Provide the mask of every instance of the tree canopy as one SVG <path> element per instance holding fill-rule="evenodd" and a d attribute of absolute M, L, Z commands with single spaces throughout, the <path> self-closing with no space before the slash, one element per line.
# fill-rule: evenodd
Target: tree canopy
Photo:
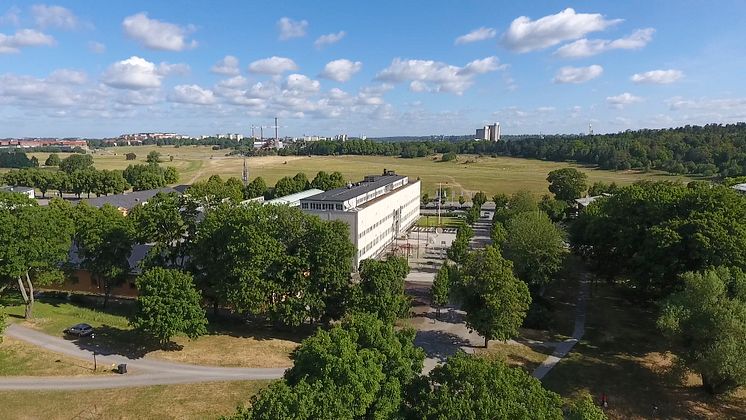
<path fill-rule="evenodd" d="M 540 381 L 532 377 L 522 369 L 509 367 L 499 359 L 489 359 L 466 355 L 462 351 L 448 359 L 444 365 L 436 367 L 418 387 L 412 399 L 410 419 L 462 419 L 466 420 L 531 418 L 542 419 L 563 419 L 562 402 L 560 396 L 543 388 Z"/>
<path fill-rule="evenodd" d="M 658 325 L 667 336 L 683 346 L 681 356 L 688 367 L 701 375 L 705 389 L 712 393 L 720 393 L 746 384 L 746 315 L 746 273 L 736 268 L 720 267 L 699 272 L 690 272 L 682 275 L 683 289 L 674 293 L 665 301 Z"/>
<path fill-rule="evenodd" d="M 193 339 L 207 333 L 205 312 L 202 308 L 200 294 L 195 288 L 192 276 L 179 270 L 160 268 L 156 267 L 145 272 L 137 278 L 136 284 L 138 291 L 137 308 L 131 322 L 134 327 L 157 339 L 162 345 L 167 343 L 176 335 L 183 334 Z"/>
<path fill-rule="evenodd" d="M 580 198 L 587 189 L 587 175 L 574 168 L 564 168 L 550 171 L 546 180 L 549 182 L 549 191 L 553 193 L 557 199 L 569 202 L 575 199 Z"/>
<path fill-rule="evenodd" d="M 475 330 L 481 335 L 485 337 L 485 347 L 492 339 L 506 340 L 515 336 L 525 317 L 531 302 L 531 298 L 527 285 L 515 277 L 513 273 L 513 264 L 501 256 L 497 248 L 488 245 L 485 249 L 469 253 L 465 263 L 459 271 L 459 278 L 456 287 L 456 295 L 461 304 L 461 308 L 466 312 L 466 323 L 468 327 Z"/>

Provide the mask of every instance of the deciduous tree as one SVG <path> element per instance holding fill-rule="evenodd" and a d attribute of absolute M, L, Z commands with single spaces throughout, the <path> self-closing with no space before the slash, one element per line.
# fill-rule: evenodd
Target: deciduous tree
<path fill-rule="evenodd" d="M 192 276 L 179 270 L 160 268 L 156 267 L 147 271 L 137 278 L 136 285 L 138 290 L 137 309 L 131 322 L 134 327 L 159 340 L 163 346 L 175 336 L 183 334 L 192 339 L 196 338 L 207 333 L 206 327 L 207 323 L 205 312 L 202 307 L 200 294 L 195 288 Z"/>
<path fill-rule="evenodd" d="M 587 175 L 574 168 L 564 168 L 551 171 L 548 175 L 547 180 L 550 184 L 549 191 L 553 193 L 558 200 L 569 201 L 580 198 L 587 188 Z"/>
<path fill-rule="evenodd" d="M 746 384 L 746 338 L 746 275 L 741 269 L 720 267 L 699 272 L 690 272 L 682 275 L 683 290 L 672 294 L 666 301 L 658 325 L 667 336 L 682 345 L 681 357 L 688 367 L 701 375 L 704 388 L 711 393 L 720 393 Z"/>
<path fill-rule="evenodd" d="M 506 340 L 515 336 L 525 317 L 531 302 L 531 298 L 527 285 L 514 276 L 512 263 L 501 256 L 499 251 L 494 246 L 488 246 L 484 249 L 472 252 L 468 256 L 464 265 L 459 271 L 460 275 L 456 289 L 456 296 L 466 314 L 466 323 L 468 327 L 475 330 L 485 337 L 485 348 L 492 339 Z"/>

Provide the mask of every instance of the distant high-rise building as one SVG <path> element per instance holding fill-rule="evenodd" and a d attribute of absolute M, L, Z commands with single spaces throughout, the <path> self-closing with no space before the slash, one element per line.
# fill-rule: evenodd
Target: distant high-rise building
<path fill-rule="evenodd" d="M 499 141 L 501 137 L 500 125 L 498 121 L 492 125 L 487 125 L 482 128 L 476 130 L 476 136 L 475 134 L 476 139 L 492 141 Z"/>

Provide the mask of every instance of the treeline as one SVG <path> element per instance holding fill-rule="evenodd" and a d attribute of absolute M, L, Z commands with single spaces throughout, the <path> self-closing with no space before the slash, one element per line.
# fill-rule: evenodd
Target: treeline
<path fill-rule="evenodd" d="M 345 186 L 347 182 L 341 173 L 336 171 L 331 173 L 320 170 L 310 182 L 305 173 L 301 172 L 292 177 L 287 176 L 279 179 L 273 187 L 267 185 L 266 181 L 261 177 L 256 177 L 244 187 L 243 182 L 234 176 L 224 180 L 218 175 L 212 175 L 207 180 L 195 182 L 186 191 L 187 195 L 204 203 L 213 204 L 228 200 L 235 202 L 261 197 L 268 199 L 276 198 L 312 189 L 328 190 Z"/>
<path fill-rule="evenodd" d="M 178 182 L 178 174 L 175 168 L 171 167 L 164 168 L 155 163 L 144 165 L 129 165 L 124 171 L 112 170 L 99 170 L 93 167 L 93 158 L 89 155 L 72 155 L 60 160 L 56 154 L 51 154 L 45 162 L 45 166 L 59 166 L 59 170 L 31 168 L 12 171 L 0 176 L 3 182 L 10 185 L 31 187 L 40 190 L 44 199 L 48 190 L 55 190 L 60 193 L 71 193 L 80 198 L 81 194 L 94 195 L 98 196 L 123 193 L 131 188 L 136 191 L 159 188 Z"/>
<path fill-rule="evenodd" d="M 38 166 L 38 161 L 34 161 L 31 159 L 29 159 L 25 152 L 14 151 L 0 150 L 0 168 L 29 168 Z"/>
<path fill-rule="evenodd" d="M 704 386 L 709 392 L 720 393 L 746 384 L 746 360 L 742 357 L 746 350 L 746 267 L 746 197 L 730 188 L 699 181 L 686 185 L 668 182 L 643 182 L 617 189 L 613 195 L 596 201 L 587 208 L 571 226 L 572 245 L 575 251 L 587 258 L 595 271 L 602 277 L 625 285 L 635 300 L 650 299 L 662 308 L 657 326 L 676 347 L 679 356 L 688 367 L 701 375 Z"/>
<path fill-rule="evenodd" d="M 746 175 L 746 123 L 724 125 L 688 126 L 670 129 L 629 131 L 613 134 L 586 136 L 536 136 L 500 142 L 470 141 L 424 141 L 378 142 L 370 140 L 328 141 L 289 145 L 277 153 L 284 155 L 370 155 L 397 156 L 408 158 L 428 156 L 437 153 L 449 153 L 509 156 L 556 161 L 570 161 L 599 166 L 603 169 L 656 169 L 678 174 L 692 174 L 730 176 Z"/>

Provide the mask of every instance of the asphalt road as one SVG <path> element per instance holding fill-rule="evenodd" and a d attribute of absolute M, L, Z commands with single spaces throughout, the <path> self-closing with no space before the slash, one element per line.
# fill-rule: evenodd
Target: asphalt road
<path fill-rule="evenodd" d="M 62 376 L 28 377 L 1 377 L 0 382 L 0 390 L 60 390 L 95 389 L 132 387 L 169 384 L 179 384 L 220 381 L 275 379 L 282 378 L 285 368 L 233 368 L 204 366 L 145 359 L 133 359 L 118 355 L 97 356 L 98 366 L 107 367 L 113 364 L 127 363 L 128 373 L 123 375 L 111 375 L 91 377 L 66 377 Z M 90 361 L 94 358 L 92 352 L 64 339 L 52 336 L 14 323 L 8 327 L 5 334 L 9 337 L 24 341 L 53 352 Z"/>

